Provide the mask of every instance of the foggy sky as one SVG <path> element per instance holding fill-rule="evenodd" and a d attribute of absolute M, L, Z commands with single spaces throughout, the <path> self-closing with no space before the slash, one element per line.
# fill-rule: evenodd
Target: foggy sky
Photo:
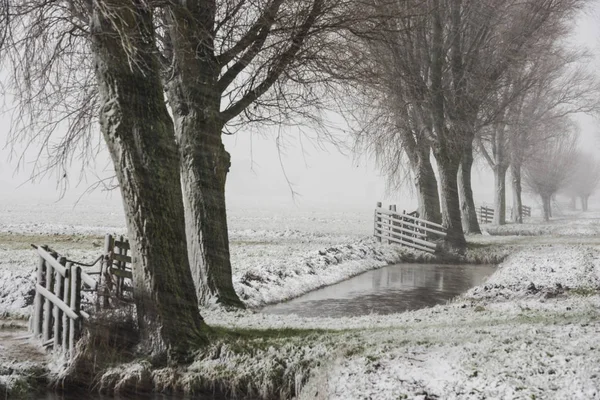
<path fill-rule="evenodd" d="M 228 178 L 226 190 L 228 209 L 259 208 L 363 210 L 372 209 L 376 202 L 382 200 L 398 204 L 399 209 L 413 210 L 417 204 L 409 188 L 386 198 L 385 193 L 385 179 L 378 173 L 372 160 L 347 152 L 343 154 L 331 145 L 324 145 L 325 149 L 298 140 L 298 133 L 293 130 L 286 132 L 285 146 L 280 154 L 275 142 L 277 132 L 271 128 L 266 128 L 261 135 L 242 132 L 224 138 L 226 149 L 231 153 L 232 165 Z M 80 164 L 75 163 L 69 172 L 70 186 L 62 199 L 56 184 L 56 176 L 50 176 L 35 183 L 27 183 L 31 173 L 31 163 L 35 158 L 35 151 L 27 152 L 26 163 L 17 171 L 16 159 L 9 160 L 10 149 L 5 146 L 9 120 L 5 117 L 0 119 L 0 170 L 0 205 L 7 206 L 17 203 L 74 203 L 88 187 L 97 180 L 96 176 L 105 177 L 112 175 L 106 153 L 101 154 L 94 168 L 86 173 L 86 179 L 78 183 Z M 573 41 L 580 45 L 588 47 L 595 55 L 600 55 L 600 13 L 597 4 L 594 11 L 588 11 L 578 19 Z M 476 203 L 493 203 L 493 177 L 484 163 L 480 161 L 473 172 L 473 184 Z M 599 147 L 597 122 L 586 116 L 576 116 L 581 128 L 581 147 L 594 153 Z M 120 195 L 116 192 L 109 194 L 98 190 L 93 193 L 85 195 L 81 203 L 103 201 L 120 204 Z M 22 148 L 16 148 L 14 152 L 17 156 L 22 152 Z M 600 66 L 600 57 L 596 56 L 596 64 Z M 526 198 L 525 205 L 534 201 Z"/>

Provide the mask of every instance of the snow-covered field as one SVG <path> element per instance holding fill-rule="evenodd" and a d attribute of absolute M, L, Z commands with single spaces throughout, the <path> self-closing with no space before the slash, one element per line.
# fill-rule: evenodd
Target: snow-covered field
<path fill-rule="evenodd" d="M 469 240 L 491 251 L 501 245 L 513 252 L 483 286 L 476 287 L 449 304 L 393 315 L 373 315 L 350 318 L 300 318 L 296 316 L 267 315 L 252 311 L 226 313 L 217 309 L 202 310 L 208 324 L 226 329 L 281 329 L 282 334 L 270 339 L 257 339 L 250 356 L 231 344 L 217 343 L 182 373 L 176 386 L 189 389 L 202 380 L 238 385 L 241 393 L 277 393 L 285 399 L 294 391 L 303 399 L 546 399 L 600 399 L 600 238 L 600 212 L 567 215 L 546 225 L 534 220 L 521 227 L 512 225 L 493 231 L 502 235 L 473 237 Z M 395 248 L 377 243 L 368 238 L 372 228 L 372 213 L 291 213 L 286 216 L 252 210 L 229 212 L 235 287 L 247 304 L 254 307 L 291 297 L 409 256 Z M 31 292 L 35 255 L 27 246 L 28 241 L 51 243 L 57 250 L 76 260 L 93 260 L 99 253 L 98 243 L 105 232 L 124 232 L 118 216 L 78 216 L 70 210 L 62 218 L 39 224 L 43 219 L 18 217 L 19 212 L 0 210 L 0 309 L 12 315 L 27 314 L 27 298 Z M 134 364 L 110 371 L 111 380 L 120 372 L 147 370 L 147 364 Z M 158 377 L 169 371 L 156 372 L 151 375 L 156 389 L 161 388 Z"/>
<path fill-rule="evenodd" d="M 257 210 L 230 211 L 230 238 L 234 286 L 242 299 L 249 307 L 254 308 L 296 297 L 309 291 L 338 282 L 365 271 L 401 261 L 428 257 L 392 246 L 382 245 L 369 236 L 372 229 L 372 213 L 368 211 L 362 214 L 347 212 L 331 213 L 293 211 L 284 216 Z M 102 237 L 105 233 L 124 234 L 122 215 L 110 208 L 96 207 L 79 210 L 64 206 L 56 209 L 63 219 L 59 219 L 45 208 L 0 209 L 0 315 L 26 316 L 33 298 L 34 274 L 36 256 L 28 243 L 47 244 L 69 259 L 84 262 L 93 262 L 101 253 Z M 44 222 L 46 214 L 53 215 L 48 223 Z"/>

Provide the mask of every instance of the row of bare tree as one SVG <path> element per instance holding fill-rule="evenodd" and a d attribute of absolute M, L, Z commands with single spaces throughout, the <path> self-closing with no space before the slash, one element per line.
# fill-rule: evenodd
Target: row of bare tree
<path fill-rule="evenodd" d="M 251 123 L 289 124 L 300 120 L 319 121 L 321 111 L 339 101 L 328 94 L 332 93 L 363 99 L 360 139 L 389 170 L 398 171 L 407 159 L 419 193 L 421 214 L 448 227 L 447 246 L 460 249 L 466 247 L 462 224 L 468 232 L 478 231 L 470 180 L 475 148 L 488 149 L 494 142 L 491 159 L 502 177 L 514 152 L 497 146 L 507 137 L 517 136 L 506 144 L 522 151 L 521 160 L 528 157 L 532 119 L 548 121 L 565 113 L 562 107 L 537 111 L 550 92 L 573 93 L 552 80 L 573 56 L 559 49 L 558 42 L 567 30 L 567 23 L 585 0 L 194 0 L 1 0 L 0 5 L 0 63 L 10 79 L 3 81 L 4 94 L 16 101 L 11 139 L 42 144 L 49 156 L 49 166 L 65 170 L 73 157 L 94 158 L 98 126 L 111 157 L 122 194 L 133 255 L 134 292 L 142 347 L 157 360 L 180 360 L 208 337 L 197 305 L 217 303 L 227 306 L 244 307 L 233 290 L 224 191 L 230 160 L 221 137 Z M 430 153 L 437 163 L 441 195 L 441 205 Z"/>
<path fill-rule="evenodd" d="M 565 129 L 566 135 L 543 145 L 524 165 L 524 181 L 528 189 L 541 198 L 543 220 L 548 221 L 552 216 L 552 200 L 560 193 L 571 197 L 570 209 L 576 209 L 576 199 L 580 198 L 582 211 L 587 211 L 589 198 L 597 188 L 600 183 L 600 163 L 592 154 L 583 152 L 577 148 L 577 135 L 570 135 L 569 131 Z"/>
<path fill-rule="evenodd" d="M 370 54 L 363 68 L 374 71 L 370 80 L 363 80 L 356 90 L 366 112 L 354 117 L 359 150 L 373 152 L 391 187 L 398 188 L 409 177 L 414 180 L 421 214 L 426 219 L 442 222 L 448 228 L 447 246 L 460 250 L 465 247 L 464 233 L 480 233 L 471 189 L 471 171 L 475 156 L 483 157 L 494 172 L 496 193 L 494 223 L 504 225 L 506 217 L 506 174 L 510 166 L 512 178 L 514 221 L 521 223 L 522 170 L 532 158 L 542 159 L 550 144 L 571 137 L 573 126 L 569 119 L 571 114 L 597 111 L 600 88 L 596 78 L 581 65 L 586 56 L 582 52 L 565 48 L 565 39 L 575 13 L 585 5 L 585 1 L 569 0 L 532 1 L 504 0 L 494 2 L 459 0 L 431 0 L 380 3 L 383 15 L 398 15 L 395 19 L 386 18 L 380 22 L 381 29 L 375 34 L 368 28 L 358 45 Z M 431 161 L 432 154 L 437 165 L 437 175 Z"/>

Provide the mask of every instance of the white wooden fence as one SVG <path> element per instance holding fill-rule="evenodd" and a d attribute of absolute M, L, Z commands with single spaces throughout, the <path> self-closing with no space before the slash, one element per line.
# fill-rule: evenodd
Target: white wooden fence
<path fill-rule="evenodd" d="M 485 206 L 481 206 L 477 209 L 477 213 L 479 218 L 479 223 L 481 224 L 485 224 L 492 223 L 493 221 L 494 214 L 495 210 L 493 208 Z"/>
<path fill-rule="evenodd" d="M 381 241 L 385 241 L 402 245 L 427 252 L 434 253 L 437 247 L 436 240 L 446 237 L 446 230 L 442 225 L 418 218 L 416 215 L 396 212 L 396 205 L 391 205 L 389 210 L 385 210 L 379 202 L 375 211 L 375 230 L 374 235 Z"/>
<path fill-rule="evenodd" d="M 480 224 L 488 224 L 493 222 L 494 215 L 495 209 L 490 207 L 484 206 L 483 205 L 479 207 L 478 206 L 477 211 L 478 219 Z M 531 207 L 523 205 L 521 207 L 521 215 L 524 217 L 531 217 Z M 512 213 L 512 209 L 507 210 L 510 215 Z"/>
<path fill-rule="evenodd" d="M 121 236 L 117 241 L 110 235 L 106 235 L 104 253 L 93 263 L 88 265 L 70 261 L 44 246 L 34 246 L 39 257 L 36 280 L 33 316 L 30 329 L 34 337 L 40 338 L 44 346 L 53 348 L 71 355 L 76 342 L 80 335 L 83 324 L 94 310 L 111 307 L 117 302 L 133 302 L 131 262 L 132 258 L 126 254 L 130 247 L 129 242 Z M 96 303 L 86 303 L 83 292 L 96 292 Z M 100 269 L 86 273 L 82 269 L 82 265 L 92 266 L 101 260 Z M 97 274 L 98 280 L 92 276 Z M 81 306 L 86 305 L 86 310 Z"/>
<path fill-rule="evenodd" d="M 37 271 L 37 282 L 35 288 L 34 309 L 31 327 L 33 335 L 42 339 L 42 343 L 46 346 L 52 346 L 56 349 L 60 348 L 70 354 L 80 334 L 83 320 L 89 318 L 89 314 L 81 308 L 82 298 L 81 294 L 83 290 L 95 291 L 98 283 L 87 273 L 83 272 L 81 267 L 52 252 L 46 247 L 37 247 L 36 250 L 39 256 Z"/>

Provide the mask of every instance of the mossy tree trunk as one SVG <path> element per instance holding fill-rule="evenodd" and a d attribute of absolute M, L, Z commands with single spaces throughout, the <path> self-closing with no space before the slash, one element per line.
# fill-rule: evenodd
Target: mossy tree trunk
<path fill-rule="evenodd" d="M 199 303 L 203 305 L 216 303 L 226 306 L 245 308 L 233 288 L 227 221 L 225 194 L 226 177 L 230 166 L 230 157 L 224 147 L 221 137 L 224 123 L 220 117 L 221 91 L 217 88 L 220 69 L 214 53 L 214 39 L 208 30 L 198 28 L 202 26 L 213 26 L 216 8 L 210 1 L 174 5 L 171 9 L 170 22 L 170 43 L 173 61 L 172 79 L 168 85 L 168 94 L 174 116 L 179 147 L 184 198 L 188 255 Z"/>
<path fill-rule="evenodd" d="M 181 171 L 184 190 L 189 257 L 200 304 L 215 303 L 227 306 L 244 307 L 233 288 L 227 226 L 225 195 L 225 183 L 230 164 L 230 158 L 222 143 L 222 131 L 227 122 L 243 114 L 252 106 L 261 107 L 259 99 L 276 84 L 289 68 L 296 68 L 295 63 L 309 37 L 319 31 L 313 28 L 319 16 L 333 11 L 325 8 L 325 0 L 314 0 L 299 4 L 299 9 L 282 8 L 285 0 L 274 0 L 257 7 L 256 11 L 263 14 L 248 16 L 247 21 L 256 20 L 247 26 L 229 27 L 228 31 L 215 32 L 217 7 L 216 1 L 193 1 L 175 0 L 168 3 L 167 19 L 169 34 L 164 48 L 168 61 L 168 94 L 174 114 L 181 155 Z M 233 7 L 224 19 L 238 20 L 240 9 Z M 231 41 L 224 47 L 215 45 L 215 35 L 221 35 L 220 41 L 227 37 Z M 226 109 L 221 109 L 221 98 L 227 98 Z M 268 40 L 270 35 L 275 35 L 276 47 Z M 223 30 L 231 22 L 221 21 Z M 279 30 L 287 31 L 283 40 Z M 281 101 L 284 111 L 287 106 Z"/>
<path fill-rule="evenodd" d="M 416 168 L 413 171 L 415 178 L 415 183 L 418 199 L 418 210 L 421 218 L 433 222 L 438 223 L 442 222 L 440 207 L 439 195 L 437 181 L 434 170 L 428 157 L 426 158 L 420 158 Z"/>
<path fill-rule="evenodd" d="M 110 153 L 121 189 L 132 253 L 134 295 L 142 343 L 140 347 L 157 361 L 179 361 L 198 345 L 206 340 L 187 258 L 184 213 L 179 171 L 179 160 L 172 121 L 166 108 L 156 53 L 152 11 L 142 1 L 133 1 L 125 7 L 119 0 L 95 2 L 92 21 L 92 44 L 101 104 L 100 113 L 101 129 Z"/>

